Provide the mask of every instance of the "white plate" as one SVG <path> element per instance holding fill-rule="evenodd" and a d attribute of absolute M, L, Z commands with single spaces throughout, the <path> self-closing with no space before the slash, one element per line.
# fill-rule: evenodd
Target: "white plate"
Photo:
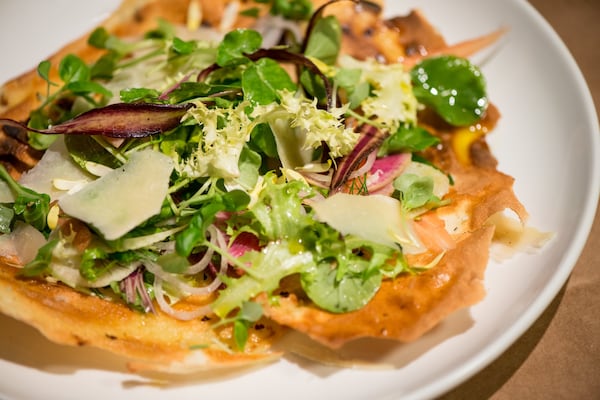
<path fill-rule="evenodd" d="M 356 370 L 329 368 L 291 357 L 269 366 L 237 374 L 198 376 L 166 386 L 126 372 L 120 359 L 94 349 L 65 347 L 50 343 L 34 330 L 6 317 L 0 319 L 0 397 L 11 399 L 100 399 L 143 398 L 147 400 L 168 398 L 185 399 L 218 398 L 229 399 L 239 395 L 266 399 L 363 399 L 430 398 L 439 395 L 465 380 L 494 360 L 528 328 L 550 303 L 566 280 L 582 249 L 591 227 L 600 189 L 600 132 L 591 97 L 580 72 L 566 48 L 549 26 L 526 1 L 516 0 L 419 0 L 389 1 L 389 14 L 404 12 L 412 6 L 420 6 L 450 42 L 471 38 L 502 26 L 510 26 L 509 34 L 483 64 L 492 101 L 500 107 L 503 117 L 489 140 L 503 170 L 517 178 L 516 191 L 531 213 L 531 224 L 543 230 L 557 232 L 553 240 L 539 255 L 522 254 L 502 265 L 490 264 L 486 278 L 487 296 L 483 302 L 467 311 L 459 312 L 417 342 L 386 348 L 390 352 L 384 359 L 396 366 L 390 370 Z M 101 21 L 116 4 L 116 0 L 102 1 L 57 0 L 50 2 L 21 0 L 0 3 L 0 53 L 2 57 L 0 80 L 5 80 L 36 65 L 38 61 Z M 364 349 L 376 353 L 386 346 Z"/>

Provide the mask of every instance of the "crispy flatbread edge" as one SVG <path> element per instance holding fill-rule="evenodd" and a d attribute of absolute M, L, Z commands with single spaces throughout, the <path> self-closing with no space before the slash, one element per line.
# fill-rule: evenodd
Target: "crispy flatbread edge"
<path fill-rule="evenodd" d="M 50 340 L 60 344 L 75 346 L 91 346 L 106 350 L 128 359 L 127 367 L 134 372 L 147 371 L 157 371 L 176 374 L 200 371 L 208 369 L 231 368 L 275 361 L 281 356 L 280 352 L 271 351 L 270 342 L 280 336 L 282 330 L 268 321 L 264 321 L 261 331 L 251 331 L 250 343 L 246 352 L 234 352 L 214 344 L 222 337 L 213 331 L 209 321 L 196 320 L 190 321 L 179 321 L 161 313 L 157 315 L 146 315 L 132 310 L 120 303 L 107 301 L 98 297 L 77 292 L 61 284 L 17 277 L 19 269 L 0 263 L 0 312 L 34 327 Z"/>

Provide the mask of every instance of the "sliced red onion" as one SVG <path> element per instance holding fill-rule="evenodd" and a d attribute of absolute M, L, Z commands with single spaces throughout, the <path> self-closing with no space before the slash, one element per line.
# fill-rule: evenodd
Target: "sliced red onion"
<path fill-rule="evenodd" d="M 222 283 L 221 280 L 217 277 L 208 285 L 199 287 L 193 286 L 187 283 L 183 280 L 181 275 L 171 273 L 164 271 L 160 265 L 152 261 L 146 260 L 144 264 L 148 270 L 161 280 L 167 282 L 180 292 L 187 295 L 207 295 L 217 290 Z"/>
<path fill-rule="evenodd" d="M 156 313 L 153 303 L 146 289 L 143 278 L 143 268 L 137 268 L 136 270 L 119 283 L 120 288 L 125 294 L 127 302 L 133 304 L 135 303 L 138 296 L 140 297 L 141 303 L 146 313 L 151 312 Z"/>

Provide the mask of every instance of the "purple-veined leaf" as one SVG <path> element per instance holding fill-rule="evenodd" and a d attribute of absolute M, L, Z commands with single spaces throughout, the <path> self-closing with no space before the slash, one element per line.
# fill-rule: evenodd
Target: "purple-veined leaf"
<path fill-rule="evenodd" d="M 140 138 L 166 132 L 178 126 L 182 118 L 191 106 L 190 104 L 182 105 L 164 105 L 141 103 L 119 103 L 91 110 L 81 114 L 73 119 L 46 129 L 34 129 L 14 120 L 6 119 L 0 119 L 0 125 L 7 125 L 42 134 L 92 135 L 99 135 L 116 138 Z"/>

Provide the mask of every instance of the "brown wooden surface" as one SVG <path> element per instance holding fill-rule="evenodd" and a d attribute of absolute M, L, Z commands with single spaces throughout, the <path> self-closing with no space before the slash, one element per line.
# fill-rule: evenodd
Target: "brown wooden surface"
<path fill-rule="evenodd" d="M 591 234 L 580 258 L 569 280 L 557 297 L 531 328 L 511 347 L 492 364 L 466 382 L 440 398 L 439 400 L 472 399 L 492 399 L 496 400 L 513 399 L 600 399 L 600 211 L 598 211 Z M 578 63 L 590 88 L 597 110 L 600 110 L 600 0 L 530 0 L 531 4 L 540 12 L 559 34 Z"/>

